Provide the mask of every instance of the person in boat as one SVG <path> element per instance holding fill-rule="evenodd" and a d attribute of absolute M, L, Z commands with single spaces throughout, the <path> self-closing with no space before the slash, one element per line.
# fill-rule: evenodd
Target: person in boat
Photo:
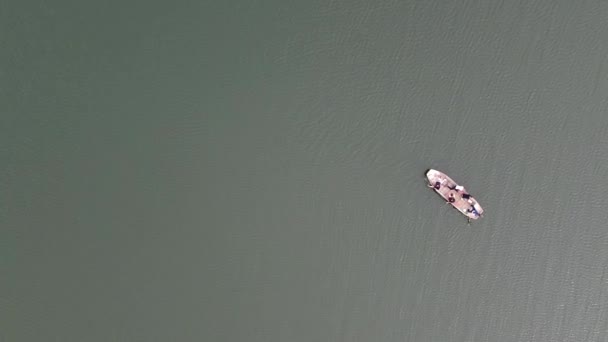
<path fill-rule="evenodd" d="M 448 188 L 451 190 L 453 190 L 457 192 L 461 191 L 465 188 L 464 187 L 460 185 L 455 184 L 451 186 Z"/>
<path fill-rule="evenodd" d="M 441 185 L 442 184 L 438 181 L 436 182 L 435 183 L 434 188 L 438 190 L 440 189 Z"/>
<path fill-rule="evenodd" d="M 454 203 L 456 200 L 453 193 L 450 193 L 448 198 L 448 202 L 450 203 Z"/>
<path fill-rule="evenodd" d="M 472 196 L 471 195 L 467 193 L 463 193 L 462 196 L 463 199 L 468 199 Z"/>

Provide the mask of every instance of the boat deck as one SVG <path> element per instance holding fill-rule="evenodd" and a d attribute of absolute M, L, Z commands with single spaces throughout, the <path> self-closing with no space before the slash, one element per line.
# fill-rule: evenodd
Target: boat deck
<path fill-rule="evenodd" d="M 437 193 L 456 209 L 466 216 L 472 219 L 478 219 L 483 214 L 483 210 L 473 196 L 470 196 L 467 200 L 461 196 L 464 194 L 468 194 L 468 191 L 463 187 L 459 185 L 446 175 L 438 171 L 430 169 L 427 175 L 429 182 L 429 186 L 432 187 L 437 182 L 441 183 L 440 189 L 433 188 Z M 480 216 L 475 215 L 475 213 L 466 211 L 472 208 L 474 206 L 476 210 L 480 215 Z M 451 203 L 449 201 L 450 196 L 454 197 L 455 201 Z"/>

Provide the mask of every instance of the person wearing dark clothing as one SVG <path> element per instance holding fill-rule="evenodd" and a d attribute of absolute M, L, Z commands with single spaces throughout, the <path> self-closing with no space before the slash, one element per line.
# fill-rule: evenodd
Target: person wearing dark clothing
<path fill-rule="evenodd" d="M 434 186 L 435 189 L 439 190 L 441 186 L 441 183 L 438 181 L 437 181 Z"/>
<path fill-rule="evenodd" d="M 454 193 L 450 193 L 449 198 L 448 196 L 448 200 L 450 203 L 454 203 L 455 202 L 455 198 L 453 194 Z"/>
<path fill-rule="evenodd" d="M 464 199 L 469 199 L 471 197 L 470 194 L 464 193 L 462 195 L 463 200 Z"/>

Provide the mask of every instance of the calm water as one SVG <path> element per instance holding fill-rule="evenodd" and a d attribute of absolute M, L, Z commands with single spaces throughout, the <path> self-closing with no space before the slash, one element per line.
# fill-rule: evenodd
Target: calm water
<path fill-rule="evenodd" d="M 356 1 L 267 1 L 226 4 L 122 2 L 7 5 L 0 15 L 2 37 L 0 167 L 0 272 L 0 341 L 608 341 L 608 63 L 608 3 L 560 1 L 468 1 L 449 4 L 444 1 Z M 485 218 L 468 226 L 465 219 L 425 186 L 423 172 L 430 167 L 442 170 L 467 187 L 485 208 Z"/>

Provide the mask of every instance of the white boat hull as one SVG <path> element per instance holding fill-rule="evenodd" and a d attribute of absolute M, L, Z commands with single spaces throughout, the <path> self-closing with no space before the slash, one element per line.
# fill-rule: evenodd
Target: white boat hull
<path fill-rule="evenodd" d="M 431 187 L 443 198 L 455 208 L 470 219 L 475 220 L 483 216 L 484 211 L 475 198 L 469 194 L 467 190 L 445 174 L 439 171 L 433 169 L 429 169 L 426 174 L 429 185 Z M 439 183 L 439 188 L 435 188 L 438 181 Z M 468 194 L 470 197 L 466 198 Z"/>

